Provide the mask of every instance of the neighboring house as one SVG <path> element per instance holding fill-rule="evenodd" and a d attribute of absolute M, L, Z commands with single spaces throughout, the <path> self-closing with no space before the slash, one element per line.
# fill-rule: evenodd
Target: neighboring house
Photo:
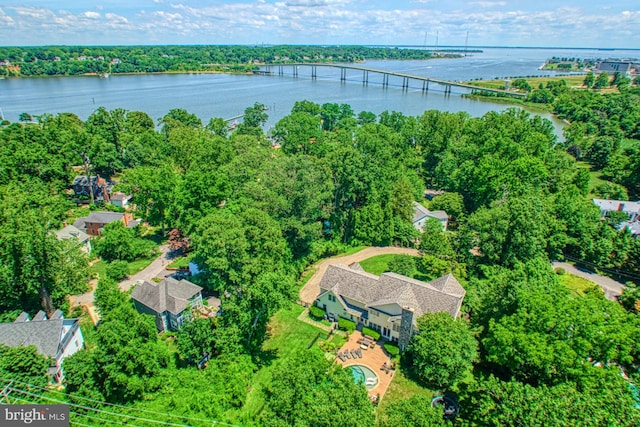
<path fill-rule="evenodd" d="M 141 313 L 154 315 L 156 319 L 156 326 L 160 332 L 169 330 L 176 331 L 186 322 L 190 321 L 192 308 L 203 309 L 201 292 L 202 288 L 184 279 L 179 280 L 168 277 L 158 283 L 144 281 L 135 286 L 131 294 L 136 308 Z"/>
<path fill-rule="evenodd" d="M 110 223 L 117 221 L 122 221 L 127 228 L 134 228 L 139 225 L 140 220 L 133 220 L 133 217 L 131 213 L 103 212 L 91 212 L 89 216 L 79 218 L 74 222 L 73 226 L 84 231 L 91 236 L 96 236 L 100 235 L 104 226 Z"/>
<path fill-rule="evenodd" d="M 417 330 L 416 319 L 426 313 L 447 312 L 454 318 L 459 316 L 462 302 L 466 292 L 453 275 L 449 274 L 427 283 L 394 273 L 385 273 L 379 276 L 364 272 L 359 264 L 355 263 L 349 267 L 341 265 L 329 265 L 319 285 L 321 290 L 315 304 L 324 309 L 329 317 L 336 319 L 340 317 L 352 320 L 357 324 L 379 331 L 384 338 L 393 341 L 397 341 L 401 350 L 405 349 L 411 337 Z"/>
<path fill-rule="evenodd" d="M 74 179 L 72 186 L 75 195 L 90 196 L 92 190 L 93 188 L 94 199 L 99 201 L 102 200 L 108 201 L 114 184 L 99 176 L 90 176 L 89 179 L 84 175 L 77 175 Z"/>
<path fill-rule="evenodd" d="M 127 195 L 121 192 L 115 192 L 111 194 L 110 199 L 111 204 L 118 207 L 125 208 L 129 205 L 128 204 L 132 197 L 132 195 Z"/>
<path fill-rule="evenodd" d="M 83 231 L 72 225 L 66 225 L 63 229 L 55 231 L 56 236 L 60 240 L 71 239 L 75 239 L 78 243 L 83 251 L 87 253 L 91 253 L 91 247 L 90 238 L 88 234 Z"/>
<path fill-rule="evenodd" d="M 633 202 L 629 201 L 598 199 L 593 198 L 593 203 L 600 209 L 601 219 L 606 217 L 607 213 L 615 211 L 624 213 L 628 216 L 629 220 L 620 224 L 619 229 L 627 228 L 633 236 L 637 237 L 640 236 L 640 201 Z"/>
<path fill-rule="evenodd" d="M 0 343 L 13 347 L 34 345 L 39 353 L 52 359 L 48 373 L 54 382 L 61 383 L 64 377 L 62 365 L 64 359 L 74 354 L 83 347 L 84 341 L 82 333 L 79 327 L 79 319 L 64 319 L 61 310 L 56 310 L 48 320 L 44 312 L 39 311 L 31 321 L 28 314 L 24 312 L 12 323 L 0 323 Z"/>
<path fill-rule="evenodd" d="M 419 231 L 422 232 L 424 231 L 424 226 L 426 222 L 429 218 L 434 218 L 438 220 L 441 224 L 443 228 L 443 231 L 446 231 L 448 226 L 448 216 L 446 212 L 442 210 L 430 211 L 420 204 L 416 202 L 413 202 L 414 209 L 413 222 L 414 227 Z"/>

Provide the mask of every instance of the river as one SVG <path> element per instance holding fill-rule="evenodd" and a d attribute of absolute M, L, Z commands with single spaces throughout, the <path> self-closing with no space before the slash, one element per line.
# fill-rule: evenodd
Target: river
<path fill-rule="evenodd" d="M 440 87 L 432 84 L 428 92 L 422 93 L 421 84 L 416 82 L 406 91 L 401 90 L 400 83 L 390 79 L 388 88 L 381 87 L 381 76 L 370 75 L 368 85 L 362 85 L 362 72 L 349 71 L 346 83 L 340 83 L 338 70 L 319 66 L 317 80 L 310 79 L 310 67 L 301 67 L 307 69 L 306 75 L 301 71 L 299 77 L 210 74 L 176 74 L 112 75 L 108 78 L 89 76 L 29 78 L 9 78 L 0 80 L 0 111 L 7 120 L 16 121 L 22 112 L 33 114 L 72 112 L 85 119 L 100 106 L 110 109 L 120 108 L 143 111 L 156 120 L 174 108 L 183 108 L 201 118 L 205 124 L 213 117 L 229 118 L 241 114 L 245 108 L 257 102 L 267 105 L 269 118 L 266 126 L 267 130 L 290 111 L 295 101 L 306 99 L 318 103 L 348 103 L 355 112 L 368 111 L 378 114 L 384 111 L 398 111 L 408 115 L 418 115 L 429 109 L 454 112 L 464 111 L 476 117 L 492 110 L 502 111 L 510 106 L 506 104 L 466 99 L 460 96 L 466 90 L 454 88 L 452 95 L 445 95 Z M 568 49 L 486 48 L 480 53 L 473 53 L 463 58 L 447 58 L 422 61 L 368 61 L 363 65 L 370 68 L 390 70 L 456 81 L 553 74 L 538 69 L 551 56 L 591 58 L 606 57 L 639 57 L 640 52 L 632 50 L 601 51 L 595 50 Z M 562 123 L 547 113 L 537 113 L 553 121 L 557 133 L 561 135 Z"/>

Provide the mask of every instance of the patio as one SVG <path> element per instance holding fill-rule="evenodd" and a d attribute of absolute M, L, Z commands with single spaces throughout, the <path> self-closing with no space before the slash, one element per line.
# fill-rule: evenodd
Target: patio
<path fill-rule="evenodd" d="M 376 386 L 368 390 L 370 397 L 379 396 L 377 403 L 381 401 L 393 378 L 395 370 L 383 370 L 382 367 L 391 365 L 391 360 L 379 343 L 375 343 L 373 347 L 367 346 L 366 350 L 358 341 L 364 338 L 362 332 L 354 331 L 349 337 L 348 341 L 339 349 L 339 353 L 349 352 L 359 350 L 362 357 L 348 358 L 342 359 L 338 357 L 335 358 L 336 362 L 344 367 L 356 365 L 363 365 L 375 372 L 378 378 L 378 382 Z"/>

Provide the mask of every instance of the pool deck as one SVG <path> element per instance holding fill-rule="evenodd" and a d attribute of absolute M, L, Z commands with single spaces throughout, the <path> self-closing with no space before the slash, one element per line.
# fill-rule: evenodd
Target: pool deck
<path fill-rule="evenodd" d="M 343 362 L 339 357 L 335 359 L 337 363 L 345 367 L 356 365 L 363 365 L 375 372 L 378 377 L 378 384 L 373 388 L 368 391 L 370 396 L 375 396 L 379 394 L 378 403 L 381 401 L 389 386 L 393 378 L 395 371 L 390 371 L 387 373 L 380 368 L 386 363 L 390 365 L 391 361 L 384 350 L 381 344 L 377 343 L 374 348 L 370 348 L 362 351 L 362 358 L 351 359 L 347 359 Z M 350 335 L 348 340 L 345 344 L 339 351 L 343 352 L 346 350 L 355 350 L 361 347 L 357 342 L 363 337 L 361 332 L 355 331 Z"/>

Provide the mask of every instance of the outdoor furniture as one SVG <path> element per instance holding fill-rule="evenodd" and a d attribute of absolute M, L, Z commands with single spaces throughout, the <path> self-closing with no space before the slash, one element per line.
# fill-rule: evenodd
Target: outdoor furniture
<path fill-rule="evenodd" d="M 368 345 L 362 344 L 360 344 L 360 348 L 363 350 L 365 350 L 369 348 Z"/>
<path fill-rule="evenodd" d="M 348 359 L 350 359 L 351 358 L 348 351 L 345 351 L 344 356 Z"/>
<path fill-rule="evenodd" d="M 362 358 L 362 348 L 361 350 L 360 348 L 356 350 L 357 353 L 359 358 Z"/>

